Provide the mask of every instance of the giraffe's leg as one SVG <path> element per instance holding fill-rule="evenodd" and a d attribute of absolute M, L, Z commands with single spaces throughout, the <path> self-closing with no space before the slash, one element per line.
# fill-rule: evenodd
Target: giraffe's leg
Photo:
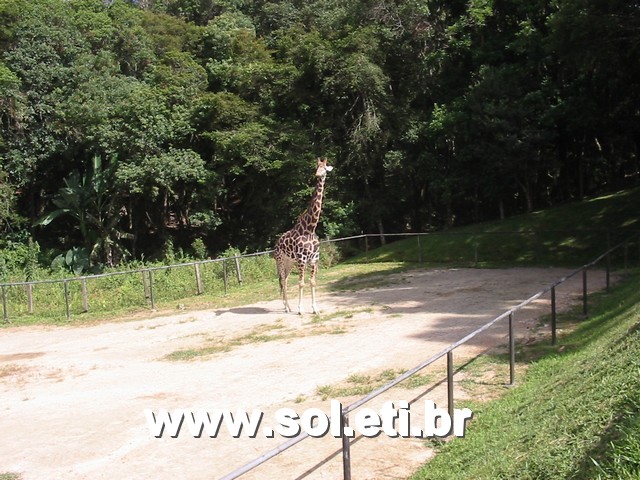
<path fill-rule="evenodd" d="M 316 276 L 318 269 L 318 264 L 317 262 L 312 265 L 312 268 L 310 274 L 310 284 L 311 290 L 312 308 L 314 314 L 319 314 L 319 310 L 316 301 L 316 294 L 315 290 L 316 282 Z"/>
<path fill-rule="evenodd" d="M 286 258 L 281 260 L 277 261 L 277 267 L 280 286 L 281 291 L 285 310 L 287 313 L 291 311 L 290 305 L 289 305 L 287 292 L 288 284 L 288 278 L 290 273 L 291 267 L 287 263 Z"/>
<path fill-rule="evenodd" d="M 304 286 L 305 268 L 305 264 L 300 262 L 299 267 L 299 273 L 300 271 L 299 280 L 299 289 L 298 310 L 298 314 L 303 315 L 304 311 L 302 304 Z"/>

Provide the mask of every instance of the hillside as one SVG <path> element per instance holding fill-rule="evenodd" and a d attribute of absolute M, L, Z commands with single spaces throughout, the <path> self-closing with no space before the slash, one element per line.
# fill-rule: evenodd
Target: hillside
<path fill-rule="evenodd" d="M 640 347 L 640 275 L 635 273 L 611 293 L 599 297 L 589 319 L 578 323 L 574 333 L 560 338 L 557 348 L 543 346 L 529 347 L 518 353 L 519 361 L 530 363 L 525 378 L 498 400 L 484 404 L 473 402 L 474 419 L 464 439 L 456 439 L 443 446 L 437 456 L 414 475 L 412 480 L 473 478 L 478 480 L 509 479 L 632 479 L 640 475 Z"/>
<path fill-rule="evenodd" d="M 483 266 L 508 265 L 578 265 L 588 262 L 612 246 L 624 240 L 631 239 L 629 255 L 635 259 L 638 255 L 637 243 L 640 236 L 640 189 L 636 188 L 522 215 L 515 216 L 501 221 L 484 222 L 449 230 L 434 232 L 421 238 L 419 242 L 414 238 L 394 242 L 360 257 L 355 261 L 421 261 L 438 264 L 452 264 Z M 616 261 L 624 261 L 618 256 Z M 393 240 L 397 237 L 388 237 Z"/>

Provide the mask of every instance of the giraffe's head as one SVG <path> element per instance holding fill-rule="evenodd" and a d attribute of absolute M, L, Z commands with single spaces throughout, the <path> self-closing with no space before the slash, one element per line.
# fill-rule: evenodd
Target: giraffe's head
<path fill-rule="evenodd" d="M 325 158 L 318 158 L 317 162 L 317 166 L 316 177 L 322 177 L 326 176 L 327 172 L 330 172 L 333 168 L 333 166 L 329 166 L 327 163 L 327 159 Z"/>

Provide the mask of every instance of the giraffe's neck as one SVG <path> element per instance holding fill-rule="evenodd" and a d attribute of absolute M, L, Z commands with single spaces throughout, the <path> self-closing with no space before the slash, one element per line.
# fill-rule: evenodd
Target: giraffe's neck
<path fill-rule="evenodd" d="M 324 175 L 316 178 L 316 187 L 308 208 L 299 218 L 294 228 L 299 235 L 314 233 L 320 218 L 323 198 L 324 186 L 326 177 Z"/>

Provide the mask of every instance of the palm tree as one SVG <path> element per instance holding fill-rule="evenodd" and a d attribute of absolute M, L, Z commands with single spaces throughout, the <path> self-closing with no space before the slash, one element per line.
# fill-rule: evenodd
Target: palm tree
<path fill-rule="evenodd" d="M 120 220 L 120 195 L 111 188 L 115 162 L 111 163 L 110 167 L 103 169 L 101 156 L 93 156 L 91 168 L 82 175 L 75 169 L 64 181 L 65 186 L 60 188 L 52 201 L 57 209 L 44 215 L 36 221 L 35 225 L 46 226 L 59 217 L 68 215 L 76 219 L 83 241 L 93 265 L 102 265 L 113 266 L 118 263 L 125 251 L 118 241 L 124 238 L 132 238 L 131 234 L 125 233 L 118 229 L 118 224 Z"/>

